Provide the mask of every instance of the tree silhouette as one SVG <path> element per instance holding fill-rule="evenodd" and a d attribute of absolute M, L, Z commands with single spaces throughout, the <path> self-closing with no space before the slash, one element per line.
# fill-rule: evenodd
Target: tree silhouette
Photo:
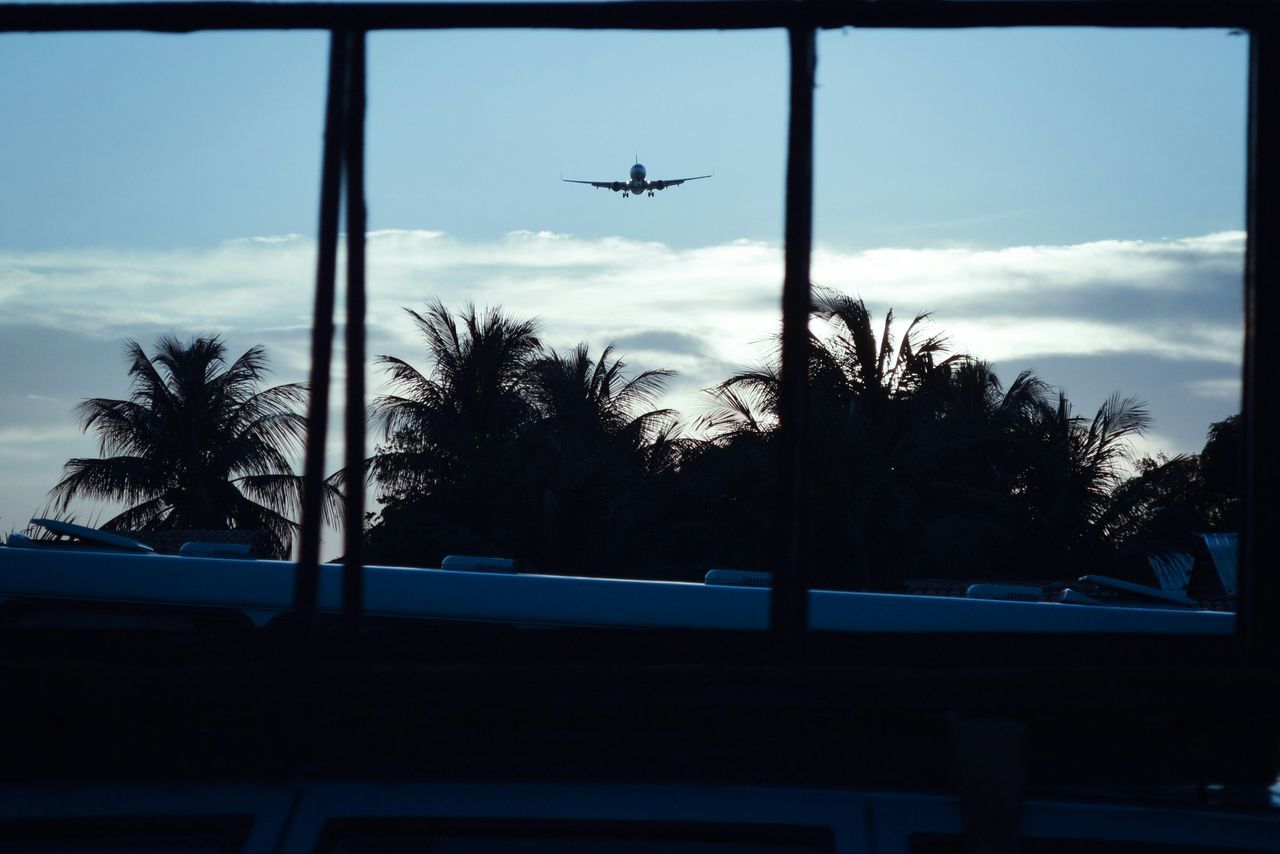
<path fill-rule="evenodd" d="M 917 485 L 921 513 L 912 522 L 908 548 L 896 547 L 901 577 L 972 578 L 978 566 L 982 574 L 1017 575 L 1016 562 L 1026 560 L 1017 537 L 1026 520 L 1017 488 L 1034 446 L 1029 428 L 1050 392 L 1046 384 L 1030 371 L 1022 371 L 1006 389 L 987 362 L 967 358 L 950 362 L 914 400 L 908 469 Z"/>
<path fill-rule="evenodd" d="M 1118 485 L 1111 495 L 1106 515 L 1108 534 L 1115 543 L 1122 558 L 1158 553 L 1184 552 L 1195 553 L 1200 546 L 1198 534 L 1208 532 L 1233 532 L 1238 530 L 1239 494 L 1239 415 L 1233 415 L 1210 426 L 1204 447 L 1199 454 L 1145 457 L 1136 463 L 1137 474 Z"/>
<path fill-rule="evenodd" d="M 390 392 L 374 400 L 372 412 L 386 439 L 370 461 L 369 476 L 380 485 L 383 508 L 369 538 L 371 560 L 436 566 L 447 551 L 502 553 L 508 521 L 509 478 L 516 469 L 515 441 L 534 415 L 528 396 L 528 365 L 540 351 L 537 321 L 509 319 L 497 307 L 481 313 L 469 303 L 457 319 L 439 299 L 433 299 L 422 313 L 406 308 L 426 346 L 430 367 L 426 374 L 396 356 L 382 355 L 376 358 L 389 375 Z"/>
<path fill-rule="evenodd" d="M 929 429 L 956 367 L 965 364 L 967 356 L 948 354 L 944 337 L 921 334 L 927 314 L 917 315 L 896 340 L 892 311 L 877 329 L 864 302 L 830 290 L 816 290 L 812 315 L 822 322 L 820 330 L 811 333 L 809 365 L 810 551 L 814 580 L 824 586 L 893 587 L 915 560 L 910 547 L 937 491 L 926 462 L 930 451 L 925 442 L 942 434 Z M 710 391 L 713 407 L 700 423 L 722 452 L 703 454 L 702 469 L 719 455 L 740 458 L 718 468 L 727 474 L 748 470 L 768 479 L 768 489 L 749 488 L 759 504 L 747 507 L 724 491 L 719 513 L 738 513 L 756 521 L 773 518 L 774 451 L 781 373 L 776 362 L 736 374 Z M 751 546 L 742 550 L 766 555 L 774 550 L 757 533 Z M 730 529 L 740 534 L 750 526 L 742 516 Z"/>
<path fill-rule="evenodd" d="M 654 487 L 673 472 L 680 445 L 674 410 L 650 408 L 673 372 L 665 369 L 649 370 L 628 378 L 625 362 L 615 356 L 611 345 L 593 360 L 586 344 L 580 344 L 565 357 L 553 350 L 530 363 L 529 391 L 537 416 L 523 440 L 532 495 L 526 496 L 527 506 L 538 508 L 539 526 L 531 534 L 531 551 L 539 567 L 566 573 L 607 565 L 609 574 L 633 574 L 639 555 L 655 556 L 641 541 L 652 536 L 659 504 Z"/>
<path fill-rule="evenodd" d="M 1125 509 L 1114 501 L 1114 493 L 1136 464 L 1131 441 L 1145 432 L 1152 420 L 1143 402 L 1114 394 L 1089 418 L 1074 415 L 1068 398 L 1060 391 L 1055 400 L 1044 402 L 1030 425 L 1034 447 L 1014 490 L 1028 514 L 1024 540 L 1035 560 L 1027 560 L 1023 576 L 1047 578 L 1069 578 L 1082 573 L 1078 570 L 1105 559 L 1115 546 L 1117 526 Z"/>
<path fill-rule="evenodd" d="M 587 344 L 578 345 L 568 356 L 562 356 L 553 350 L 530 363 L 529 386 L 532 399 L 542 422 L 562 436 L 593 436 L 621 440 L 636 448 L 644 444 L 661 422 L 675 414 L 669 409 L 637 411 L 652 404 L 675 372 L 665 369 L 648 370 L 628 379 L 625 374 L 626 363 L 614 356 L 612 344 L 605 348 L 598 359 L 592 360 Z"/>
<path fill-rule="evenodd" d="M 372 414 L 391 444 L 373 460 L 375 476 L 395 490 L 412 491 L 472 479 L 478 471 L 492 467 L 492 454 L 522 430 L 532 413 L 527 396 L 528 363 L 540 350 L 536 320 L 513 321 L 494 308 L 481 314 L 469 303 L 461 316 L 462 327 L 439 299 L 429 302 L 425 314 L 405 308 L 425 342 L 432 369 L 425 375 L 397 356 L 380 355 L 376 360 L 389 374 L 392 393 L 376 398 Z"/>
<path fill-rule="evenodd" d="M 1073 415 L 1069 401 L 1027 370 L 1005 388 L 988 364 L 965 354 L 950 353 L 945 337 L 922 331 L 927 314 L 917 315 L 897 337 L 892 310 L 876 325 L 863 301 L 827 290 L 816 290 L 809 362 L 809 549 L 813 580 L 822 586 L 897 589 L 909 578 L 1073 577 L 1114 550 L 1122 511 L 1112 499 L 1132 464 L 1131 439 L 1145 431 L 1150 419 L 1141 403 L 1113 395 L 1090 420 Z M 713 406 L 700 422 L 714 447 L 688 459 L 684 472 L 706 476 L 713 469 L 725 478 L 703 518 L 714 540 L 736 537 L 725 554 L 769 554 L 770 547 L 757 532 L 772 511 L 780 370 L 776 362 L 738 373 L 710 391 Z M 735 475 L 746 471 L 769 484 L 763 490 Z"/>
<path fill-rule="evenodd" d="M 102 458 L 69 460 L 51 493 L 64 510 L 75 497 L 121 501 L 131 505 L 101 527 L 116 530 L 184 529 L 246 529 L 266 531 L 271 539 L 270 550 L 278 556 L 286 555 L 297 526 L 287 515 L 296 513 L 302 480 L 293 473 L 288 456 L 301 448 L 306 418 L 298 411 L 306 398 L 303 384 L 286 384 L 262 389 L 268 370 L 264 348 L 255 345 L 228 365 L 225 345 L 218 336 L 194 338 L 184 343 L 170 334 L 157 339 L 154 355 L 148 356 L 135 340 L 125 342 L 132 391 L 128 400 L 86 399 L 75 408 L 83 430 L 97 432 Z"/>
<path fill-rule="evenodd" d="M 1241 475 L 1241 436 L 1240 415 L 1236 414 L 1211 425 L 1199 459 L 1203 480 L 1205 509 L 1209 524 L 1209 531 L 1237 531 L 1240 523 Z"/>
<path fill-rule="evenodd" d="M 610 346 L 594 357 L 584 344 L 564 354 L 542 348 L 535 323 L 469 305 L 456 317 L 436 299 L 424 313 L 409 312 L 426 343 L 430 369 L 422 372 L 397 357 L 381 356 L 392 390 L 374 404 L 385 438 L 368 467 L 384 506 L 369 534 L 371 560 L 433 566 L 448 552 L 484 552 L 516 557 L 528 568 L 548 572 L 696 580 L 711 566 L 774 570 L 780 371 L 777 358 L 735 374 L 707 391 L 708 408 L 685 437 L 676 412 L 654 407 L 671 371 L 651 370 L 631 375 Z M 815 586 L 899 591 L 909 579 L 1070 579 L 1155 542 L 1156 529 L 1186 532 L 1189 517 L 1168 509 L 1191 500 L 1203 519 L 1209 506 L 1197 462 L 1193 484 L 1181 458 L 1162 466 L 1134 461 L 1131 442 L 1151 423 L 1144 404 L 1115 394 L 1089 417 L 1076 415 L 1065 394 L 1024 370 L 1006 388 L 988 363 L 950 349 L 944 336 L 927 331 L 923 313 L 899 328 L 891 310 L 877 322 L 861 299 L 816 289 L 809 363 L 809 557 Z M 1229 420 L 1210 436 L 1223 473 L 1233 470 Z M 1215 500 L 1217 518 L 1232 512 L 1224 491 Z"/>
<path fill-rule="evenodd" d="M 496 308 L 480 312 L 470 304 L 456 317 L 437 299 L 422 313 L 407 310 L 425 341 L 430 368 L 424 372 L 395 356 L 378 357 L 389 375 L 390 393 L 375 400 L 374 413 L 385 439 L 370 462 L 369 477 L 379 485 L 383 507 L 368 535 L 371 558 L 387 562 L 435 566 L 448 552 L 483 552 L 516 556 L 525 566 L 553 572 L 592 571 L 607 574 L 626 574 L 639 553 L 627 536 L 655 511 L 651 483 L 671 473 L 679 442 L 673 412 L 649 408 L 671 372 L 657 369 L 631 376 L 610 347 L 594 360 L 585 344 L 564 355 L 541 348 L 535 321 L 514 319 Z"/>

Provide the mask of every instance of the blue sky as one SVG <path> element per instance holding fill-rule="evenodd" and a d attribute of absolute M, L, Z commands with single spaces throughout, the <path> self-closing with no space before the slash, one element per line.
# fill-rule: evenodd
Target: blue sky
<path fill-rule="evenodd" d="M 1197 450 L 1209 423 L 1238 408 L 1247 39 L 1220 31 L 980 30 L 964 32 L 824 32 L 819 41 L 815 282 L 864 296 L 876 313 L 934 311 L 934 325 L 961 349 L 996 361 L 1004 377 L 1031 366 L 1089 411 L 1114 389 L 1149 400 L 1157 422 L 1147 449 Z M 787 59 L 781 32 L 684 34 L 457 32 L 373 34 L 370 43 L 369 183 L 372 347 L 412 359 L 420 352 L 399 308 L 438 294 L 455 306 L 467 299 L 541 317 L 553 346 L 616 341 L 636 366 L 677 368 L 671 402 L 696 417 L 699 390 L 768 352 L 780 288 Z M 312 281 L 326 40 L 311 33 L 6 36 L 0 43 L 0 374 L 0 531 L 25 523 L 69 456 L 94 454 L 93 439 L 77 434 L 68 412 L 82 397 L 126 395 L 121 339 L 219 332 L 236 348 L 266 344 L 282 381 L 303 378 Z M 631 199 L 558 180 L 622 178 L 636 153 L 654 177 L 717 174 L 648 199 Z"/>

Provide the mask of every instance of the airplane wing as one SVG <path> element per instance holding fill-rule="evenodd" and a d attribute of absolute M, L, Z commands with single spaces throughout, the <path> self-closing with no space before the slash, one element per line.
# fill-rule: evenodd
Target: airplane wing
<path fill-rule="evenodd" d="M 667 179 L 651 181 L 650 184 L 652 189 L 661 190 L 669 187 L 678 186 L 687 181 L 714 177 L 714 171 L 707 175 L 689 177 L 677 179 Z"/>
<path fill-rule="evenodd" d="M 624 186 L 624 182 L 610 181 L 599 182 L 595 181 L 578 180 L 572 179 L 566 179 L 562 178 L 562 181 L 573 183 L 577 183 L 588 184 L 596 188 L 603 188 L 615 191 L 621 190 Z"/>

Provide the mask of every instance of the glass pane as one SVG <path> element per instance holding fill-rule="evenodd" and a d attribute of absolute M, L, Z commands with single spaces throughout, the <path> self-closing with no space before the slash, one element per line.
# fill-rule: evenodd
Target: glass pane
<path fill-rule="evenodd" d="M 829 586 L 964 595 L 973 583 L 1001 583 L 971 593 L 999 598 L 1067 600 L 1175 607 L 1230 608 L 1234 559 L 1202 533 L 1235 533 L 1235 416 L 1240 407 L 1247 37 L 1220 31 L 1044 30 L 826 33 L 821 36 L 818 92 L 815 281 L 820 301 L 813 327 L 822 344 L 815 367 L 814 561 Z M 1141 584 L 1138 590 L 1077 579 L 1088 574 Z"/>
<path fill-rule="evenodd" d="M 259 556 L 287 555 L 296 517 L 294 475 L 300 471 L 299 421 L 305 393 L 294 387 L 252 400 L 250 395 L 306 379 L 315 254 L 314 241 L 327 38 L 321 34 L 216 34 L 183 35 L 7 35 L 0 39 L 0 79 L 18 83 L 0 88 L 0 108 L 11 131 L 0 137 L 0 359 L 6 366 L 0 386 L 0 533 L 21 532 L 33 516 L 114 529 L 174 554 L 189 539 L 253 548 Z"/>
<path fill-rule="evenodd" d="M 377 445 L 368 560 L 434 568 L 449 554 L 511 558 L 522 572 L 700 581 L 710 567 L 766 568 L 768 559 L 734 534 L 758 528 L 772 516 L 772 495 L 763 485 L 747 496 L 736 489 L 747 473 L 719 459 L 706 422 L 717 402 L 707 393 L 777 335 L 780 292 L 787 64 L 782 32 L 718 34 L 520 33 L 374 34 L 370 51 L 369 182 L 370 352 L 381 357 L 371 368 Z M 759 472 L 772 468 L 771 458 L 751 462 Z"/>

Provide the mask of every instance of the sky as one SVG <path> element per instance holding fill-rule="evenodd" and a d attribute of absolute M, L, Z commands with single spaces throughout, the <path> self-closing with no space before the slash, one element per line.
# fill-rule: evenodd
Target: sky
<path fill-rule="evenodd" d="M 1210 423 L 1238 410 L 1241 360 L 1247 38 L 1222 31 L 1015 30 L 930 32 L 833 30 L 819 36 L 813 281 L 866 299 L 876 317 L 931 312 L 930 330 L 947 334 L 955 350 L 990 360 L 1006 381 L 1030 367 L 1088 414 L 1114 390 L 1146 400 L 1156 421 L 1140 452 L 1196 452 Z M 370 37 L 368 143 L 370 349 L 427 366 L 404 310 L 437 296 L 456 308 L 469 301 L 541 320 L 545 340 L 555 348 L 613 343 L 633 368 L 675 368 L 668 401 L 693 421 L 704 404 L 700 390 L 769 355 L 778 322 L 787 104 L 786 35 L 765 31 L 722 33 L 459 32 L 374 34 Z M 150 344 L 162 333 L 223 335 L 233 354 L 263 343 L 280 382 L 305 379 L 314 270 L 326 39 L 313 33 L 0 35 L 0 452 L 0 532 L 25 526 L 70 457 L 97 455 L 96 440 L 80 432 L 70 411 L 83 398 L 128 396 L 122 341 Z M 623 179 L 637 155 L 653 179 L 716 174 L 644 199 L 559 181 Z M 121 507 L 82 507 L 80 521 L 108 518 Z M 384 376 L 370 368 L 370 389 L 381 390 Z"/>

